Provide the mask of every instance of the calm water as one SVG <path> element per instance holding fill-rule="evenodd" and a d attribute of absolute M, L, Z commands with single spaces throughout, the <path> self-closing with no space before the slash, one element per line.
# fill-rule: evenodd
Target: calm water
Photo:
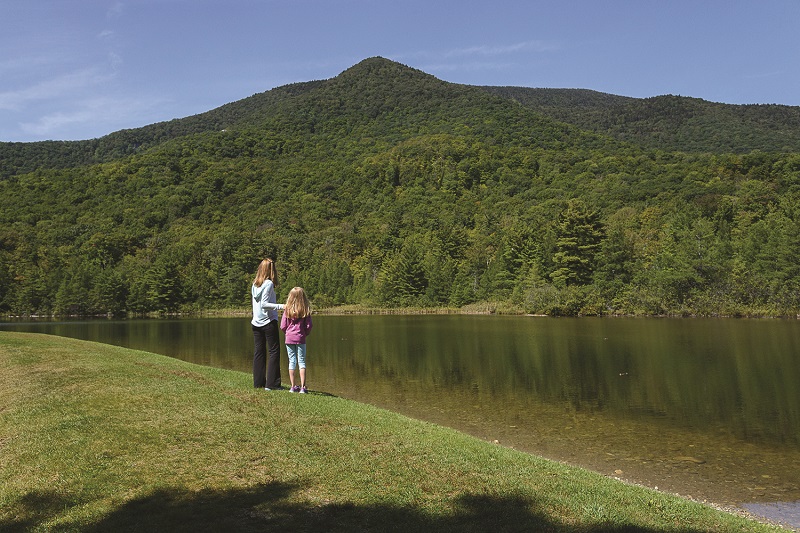
<path fill-rule="evenodd" d="M 591 468 L 599 472 L 699 499 L 728 504 L 800 500 L 800 321 L 719 319 L 569 319 L 486 316 L 423 316 L 316 316 L 314 331 L 308 342 L 308 384 L 311 389 L 378 405 L 419 418 L 454 427 L 490 441 Z M 109 343 L 165 354 L 192 362 L 247 372 L 242 381 L 249 384 L 252 356 L 252 339 L 248 318 L 59 322 L 0 324 L 0 329 L 35 331 Z M 282 356 L 283 382 L 288 383 L 286 356 Z"/>

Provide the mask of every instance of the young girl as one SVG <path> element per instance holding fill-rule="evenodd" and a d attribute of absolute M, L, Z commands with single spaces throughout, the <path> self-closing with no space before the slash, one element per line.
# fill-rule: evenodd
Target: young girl
<path fill-rule="evenodd" d="M 284 309 L 280 327 L 285 333 L 285 343 L 289 359 L 289 375 L 291 386 L 290 392 L 308 393 L 305 385 L 306 371 L 305 355 L 306 351 L 306 338 L 312 329 L 311 308 L 308 299 L 302 287 L 294 287 L 289 293 Z M 295 369 L 299 365 L 300 387 L 295 385 Z"/>

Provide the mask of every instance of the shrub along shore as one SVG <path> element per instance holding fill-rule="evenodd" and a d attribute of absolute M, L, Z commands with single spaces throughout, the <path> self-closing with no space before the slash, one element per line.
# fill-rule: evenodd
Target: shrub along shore
<path fill-rule="evenodd" d="M 249 374 L 200 366 L 154 354 L 84 341 L 36 334 L 0 332 L 0 451 L 0 530 L 163 531 L 186 530 L 411 531 L 703 531 L 780 531 L 776 527 L 697 503 L 496 445 L 448 429 L 319 392 L 303 395 L 253 389 Z"/>
<path fill-rule="evenodd" d="M 601 312 L 588 314 L 576 313 L 563 315 L 557 313 L 547 314 L 527 312 L 523 307 L 510 302 L 498 301 L 481 301 L 457 307 L 435 306 L 411 306 L 379 307 L 357 304 L 315 307 L 313 300 L 314 314 L 332 315 L 468 315 L 565 316 L 632 317 L 644 318 L 648 317 L 715 318 L 765 318 L 800 319 L 800 314 L 779 313 L 756 310 L 750 312 L 693 314 L 686 312 L 658 314 L 628 314 Z M 250 317 L 253 311 L 248 307 L 204 308 L 189 307 L 174 312 L 157 312 L 90 315 L 74 314 L 56 314 L 18 315 L 7 313 L 0 316 L 13 319 L 102 318 L 178 318 L 223 317 Z"/>

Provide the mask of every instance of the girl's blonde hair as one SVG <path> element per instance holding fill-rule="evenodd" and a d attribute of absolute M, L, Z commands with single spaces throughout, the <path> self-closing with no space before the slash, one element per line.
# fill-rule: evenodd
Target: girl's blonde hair
<path fill-rule="evenodd" d="M 265 258 L 259 265 L 253 283 L 256 287 L 260 287 L 264 282 L 267 279 L 271 280 L 275 285 L 277 281 L 277 274 L 273 260 L 269 258 Z"/>
<path fill-rule="evenodd" d="M 284 310 L 284 315 L 290 318 L 304 318 L 312 314 L 311 307 L 308 299 L 304 291 L 301 287 L 294 287 L 289 293 Z"/>

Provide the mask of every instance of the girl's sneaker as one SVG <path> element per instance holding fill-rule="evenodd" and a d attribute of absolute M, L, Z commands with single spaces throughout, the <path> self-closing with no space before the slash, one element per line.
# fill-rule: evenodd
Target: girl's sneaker
<path fill-rule="evenodd" d="M 309 392 L 305 386 L 301 388 L 300 388 L 299 392 L 302 394 L 305 394 Z"/>
<path fill-rule="evenodd" d="M 290 392 L 294 393 L 303 392 L 299 386 L 293 386 L 290 388 Z"/>

